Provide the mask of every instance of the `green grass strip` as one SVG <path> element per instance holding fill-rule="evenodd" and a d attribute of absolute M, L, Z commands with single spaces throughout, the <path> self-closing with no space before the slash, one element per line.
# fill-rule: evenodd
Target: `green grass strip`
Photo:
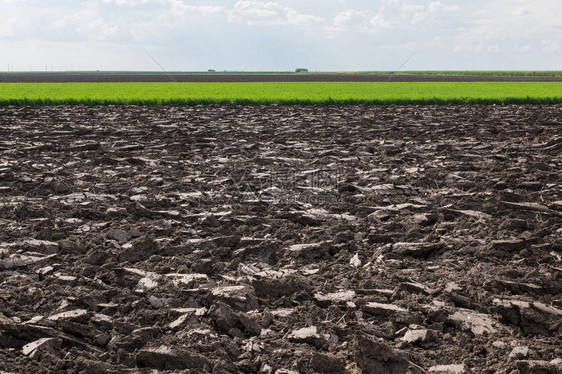
<path fill-rule="evenodd" d="M 184 105 L 217 104 L 257 105 L 274 104 L 291 105 L 298 104 L 331 104 L 335 105 L 366 104 L 379 105 L 402 104 L 550 104 L 562 103 L 562 82 L 389 82 L 254 82 L 250 83 L 0 83 L 0 105 Z"/>

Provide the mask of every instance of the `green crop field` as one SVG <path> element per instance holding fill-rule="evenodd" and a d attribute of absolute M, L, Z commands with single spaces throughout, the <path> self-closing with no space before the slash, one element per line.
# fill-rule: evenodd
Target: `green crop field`
<path fill-rule="evenodd" d="M 0 105 L 45 105 L 68 104 L 104 105 L 109 104 L 176 104 L 187 105 L 220 103 L 243 104 L 436 104 L 481 104 L 504 103 L 530 103 L 543 104 L 562 103 L 562 82 L 446 82 L 410 82 L 406 83 L 390 82 L 342 82 L 307 82 L 289 83 L 254 82 L 250 83 L 0 83 Z"/>

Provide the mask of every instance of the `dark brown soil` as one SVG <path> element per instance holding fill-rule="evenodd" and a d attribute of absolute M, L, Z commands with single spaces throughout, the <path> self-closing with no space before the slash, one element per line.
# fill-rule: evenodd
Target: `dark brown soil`
<path fill-rule="evenodd" d="M 0 110 L 0 372 L 105 372 L 281 373 L 559 373 L 562 366 L 562 105 L 550 106 L 329 107 L 233 106 L 169 107 L 7 107 Z"/>
<path fill-rule="evenodd" d="M 17 82 L 97 82 L 562 82 L 562 77 L 532 77 L 516 76 L 512 77 L 502 76 L 451 76 L 395 75 L 351 74 L 250 74 L 219 74 L 215 75 L 211 74 L 113 74 L 96 73 L 92 74 L 68 73 L 0 73 L 0 83 Z"/>

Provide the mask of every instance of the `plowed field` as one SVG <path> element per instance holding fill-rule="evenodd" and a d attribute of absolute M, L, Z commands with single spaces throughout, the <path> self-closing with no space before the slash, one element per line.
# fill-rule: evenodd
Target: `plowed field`
<path fill-rule="evenodd" d="M 562 368 L 562 106 L 309 106 L 81 107 L 0 107 L 0 372 L 127 372 L 262 373 L 559 373 Z"/>

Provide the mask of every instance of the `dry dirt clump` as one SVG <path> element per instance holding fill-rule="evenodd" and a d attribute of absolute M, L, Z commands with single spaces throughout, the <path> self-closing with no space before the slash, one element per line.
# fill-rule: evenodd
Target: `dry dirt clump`
<path fill-rule="evenodd" d="M 178 107 L 7 107 L 0 110 L 0 372 L 170 373 L 560 373 L 562 369 L 562 105 L 551 106 L 343 107 L 218 106 Z"/>

